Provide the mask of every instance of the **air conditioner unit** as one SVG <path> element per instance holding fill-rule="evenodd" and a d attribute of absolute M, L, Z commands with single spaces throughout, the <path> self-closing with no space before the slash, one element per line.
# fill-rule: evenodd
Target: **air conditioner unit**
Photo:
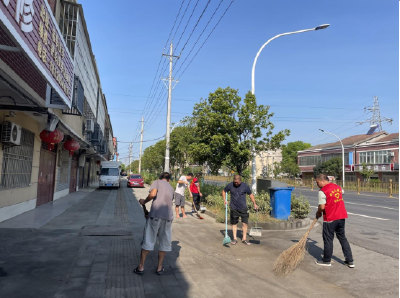
<path fill-rule="evenodd" d="M 94 132 L 94 119 L 87 119 L 86 122 L 86 132 Z"/>
<path fill-rule="evenodd" d="M 20 145 L 21 139 L 21 135 L 22 131 L 20 126 L 14 123 L 10 122 L 6 122 L 1 125 L 0 142 L 7 144 Z"/>
<path fill-rule="evenodd" d="M 395 157 L 395 153 L 393 152 L 389 152 L 389 156 L 393 157 L 394 155 Z"/>

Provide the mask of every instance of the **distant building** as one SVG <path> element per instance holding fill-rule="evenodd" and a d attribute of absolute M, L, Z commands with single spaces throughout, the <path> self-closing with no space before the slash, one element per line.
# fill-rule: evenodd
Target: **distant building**
<path fill-rule="evenodd" d="M 395 182 L 399 182 L 399 133 L 394 133 L 390 134 L 384 131 L 368 135 L 356 135 L 348 137 L 342 140 L 344 146 L 345 156 L 345 181 L 355 181 L 359 178 L 362 179 L 360 172 L 362 169 L 362 164 L 365 163 L 367 167 L 376 171 L 371 177 L 383 181 L 387 181 L 391 179 Z M 298 151 L 298 164 L 300 168 L 302 179 L 311 179 L 313 176 L 313 168 L 318 164 L 335 157 L 342 157 L 342 148 L 340 142 L 338 141 L 333 143 L 323 144 L 314 146 L 302 151 Z"/>
<path fill-rule="evenodd" d="M 280 163 L 282 160 L 282 152 L 279 148 L 278 150 L 272 151 L 266 151 L 262 152 L 256 156 L 256 173 L 257 177 L 261 176 L 266 177 L 272 177 L 273 175 L 273 171 L 275 168 L 275 163 Z"/>

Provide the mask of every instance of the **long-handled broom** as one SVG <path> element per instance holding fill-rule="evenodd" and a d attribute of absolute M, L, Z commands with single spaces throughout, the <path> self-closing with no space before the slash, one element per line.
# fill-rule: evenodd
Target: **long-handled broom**
<path fill-rule="evenodd" d="M 284 277 L 293 272 L 304 258 L 308 236 L 310 232 L 318 220 L 316 217 L 303 237 L 298 242 L 282 253 L 280 255 L 276 260 L 274 264 L 273 270 L 276 276 Z"/>
<path fill-rule="evenodd" d="M 225 232 L 225 238 L 223 240 L 223 245 L 225 245 L 231 242 L 231 239 L 228 235 L 227 226 L 228 214 L 227 212 L 228 208 L 228 204 L 225 204 L 225 225 L 226 223 Z M 228 195 L 226 192 L 226 201 L 228 201 Z"/>

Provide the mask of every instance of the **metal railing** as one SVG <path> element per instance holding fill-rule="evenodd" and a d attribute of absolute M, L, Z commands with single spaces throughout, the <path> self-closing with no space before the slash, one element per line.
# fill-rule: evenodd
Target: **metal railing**
<path fill-rule="evenodd" d="M 385 193 L 390 196 L 393 194 L 399 194 L 399 182 L 394 182 L 391 180 L 387 181 L 389 182 L 362 181 L 359 179 L 356 181 L 345 181 L 345 185 L 344 190 L 355 191 L 359 194 L 364 193 Z M 289 187 L 290 186 L 299 187 L 304 187 L 312 189 L 319 189 L 314 179 L 294 179 L 282 178 L 277 180 L 287 183 Z M 334 183 L 342 187 L 343 188 L 343 180 L 336 180 Z"/>

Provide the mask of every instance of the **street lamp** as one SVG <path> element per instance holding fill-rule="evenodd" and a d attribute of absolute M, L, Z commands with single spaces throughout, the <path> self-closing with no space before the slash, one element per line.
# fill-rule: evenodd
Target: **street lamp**
<path fill-rule="evenodd" d="M 171 133 L 175 127 L 181 123 L 181 121 L 177 122 L 171 129 Z"/>
<path fill-rule="evenodd" d="M 342 169 L 343 185 L 343 189 L 345 186 L 345 162 L 344 147 L 341 139 L 336 135 L 332 133 L 326 131 L 322 129 L 319 129 L 321 132 L 329 134 L 334 136 L 340 141 L 342 148 Z"/>
<path fill-rule="evenodd" d="M 311 31 L 315 31 L 325 29 L 331 25 L 328 24 L 323 24 L 314 28 L 285 33 L 279 34 L 270 39 L 265 43 L 263 45 L 258 52 L 254 60 L 253 66 L 252 69 L 252 82 L 251 80 L 252 87 L 251 91 L 254 96 L 255 94 L 255 68 L 257 60 L 261 52 L 268 43 L 277 38 L 282 36 L 289 35 L 306 32 Z M 256 156 L 253 147 L 253 151 L 252 153 L 253 157 L 252 162 L 252 190 L 255 194 L 256 190 Z"/>

